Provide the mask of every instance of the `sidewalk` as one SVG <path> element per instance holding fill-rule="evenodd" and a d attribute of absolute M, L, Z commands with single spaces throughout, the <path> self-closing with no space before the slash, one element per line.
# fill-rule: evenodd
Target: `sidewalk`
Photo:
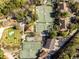
<path fill-rule="evenodd" d="M 0 28 L 0 40 L 5 29 L 12 27 L 13 26 L 10 26 L 6 27 Z"/>
<path fill-rule="evenodd" d="M 2 48 L 0 49 L 3 51 L 5 56 L 9 59 L 15 59 L 11 53 L 6 50 Z"/>

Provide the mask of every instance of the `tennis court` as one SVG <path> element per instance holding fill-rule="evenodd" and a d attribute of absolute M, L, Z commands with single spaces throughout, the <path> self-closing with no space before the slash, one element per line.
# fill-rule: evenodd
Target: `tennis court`
<path fill-rule="evenodd" d="M 50 16 L 51 11 L 52 13 L 52 8 L 53 7 L 44 5 L 42 6 L 37 6 L 36 11 L 36 12 L 38 15 L 38 19 L 36 23 L 36 32 L 40 33 L 45 30 L 47 30 L 49 25 L 53 23 L 53 20 Z"/>
<path fill-rule="evenodd" d="M 36 55 L 38 51 L 41 47 L 41 42 L 24 42 L 22 46 L 23 46 L 21 51 L 20 52 L 20 57 L 21 59 L 25 58 L 29 59 L 27 58 L 36 58 Z"/>

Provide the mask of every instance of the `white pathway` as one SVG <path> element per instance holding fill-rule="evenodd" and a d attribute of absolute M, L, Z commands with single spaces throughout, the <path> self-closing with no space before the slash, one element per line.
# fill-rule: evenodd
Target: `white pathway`
<path fill-rule="evenodd" d="M 0 28 L 0 40 L 5 29 L 12 27 L 13 26 L 10 26 L 6 27 Z"/>
<path fill-rule="evenodd" d="M 9 52 L 6 50 L 2 48 L 1 49 L 4 53 L 5 56 L 9 59 L 15 59 L 11 53 L 12 52 Z"/>

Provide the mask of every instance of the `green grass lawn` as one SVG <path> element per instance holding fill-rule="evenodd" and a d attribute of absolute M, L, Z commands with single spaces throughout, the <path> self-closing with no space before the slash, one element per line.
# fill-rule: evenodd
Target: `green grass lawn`
<path fill-rule="evenodd" d="M 11 46 L 15 46 L 20 45 L 20 39 L 21 37 L 20 30 L 12 29 L 14 28 L 8 28 L 10 29 L 6 29 L 3 34 L 2 41 L 3 43 Z"/>

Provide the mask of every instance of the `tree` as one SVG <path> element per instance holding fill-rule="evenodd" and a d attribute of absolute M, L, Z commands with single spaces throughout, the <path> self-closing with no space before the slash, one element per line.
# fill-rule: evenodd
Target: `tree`
<path fill-rule="evenodd" d="M 59 25 L 59 19 L 55 19 L 54 21 L 54 25 Z"/>
<path fill-rule="evenodd" d="M 0 59 L 4 59 L 4 55 L 2 50 L 0 48 Z"/>
<path fill-rule="evenodd" d="M 68 55 L 69 54 L 65 54 L 63 58 L 64 59 L 70 59 Z"/>
<path fill-rule="evenodd" d="M 57 36 L 57 31 L 53 30 L 54 31 L 50 31 L 50 38 L 53 38 Z"/>
<path fill-rule="evenodd" d="M 11 27 L 16 30 L 17 29 L 16 26 Z"/>
<path fill-rule="evenodd" d="M 79 2 L 77 2 L 74 4 L 77 12 L 79 11 Z"/>
<path fill-rule="evenodd" d="M 71 3 L 73 2 L 69 3 L 70 8 L 72 12 L 78 13 L 79 9 L 79 2 Z"/>
<path fill-rule="evenodd" d="M 65 37 L 69 34 L 69 31 L 63 31 L 65 32 L 61 32 L 61 34 L 64 38 Z"/>
<path fill-rule="evenodd" d="M 33 3 L 37 5 L 40 5 L 41 4 L 41 0 L 33 0 Z"/>
<path fill-rule="evenodd" d="M 59 16 L 64 17 L 68 17 L 69 15 L 69 13 L 67 12 L 61 12 L 60 11 Z"/>
<path fill-rule="evenodd" d="M 72 13 L 75 12 L 76 12 L 75 4 L 71 2 L 69 4 L 70 10 L 71 8 Z"/>
<path fill-rule="evenodd" d="M 72 39 L 74 40 L 70 40 L 72 41 L 68 44 L 66 46 L 62 51 L 62 52 L 58 59 L 71 59 L 71 57 L 75 55 L 77 53 L 76 48 L 78 47 L 79 43 L 79 33 Z"/>
<path fill-rule="evenodd" d="M 27 11 L 22 11 L 15 13 L 15 16 L 18 22 L 19 21 L 27 20 Z"/>
<path fill-rule="evenodd" d="M 72 31 L 78 28 L 78 24 L 71 24 L 71 29 L 70 30 Z"/>
<path fill-rule="evenodd" d="M 74 4 L 76 2 L 73 0 L 68 0 L 68 2 Z"/>
<path fill-rule="evenodd" d="M 1 4 L 0 2 L 0 7 L 1 13 L 4 13 L 2 14 L 7 15 L 7 13 L 11 13 L 14 9 L 21 8 L 22 6 L 26 6 L 25 5 L 27 1 L 28 0 L 8 0 L 8 3 L 7 1 Z M 4 1 L 5 1 L 6 0 L 4 0 Z"/>
<path fill-rule="evenodd" d="M 28 0 L 8 0 L 8 2 L 4 2 L 2 5 L 0 2 L 0 15 L 10 15 L 16 18 L 18 22 L 19 21 L 28 21 L 27 17 L 29 14 L 29 16 L 34 22 L 37 18 L 37 17 L 35 9 L 35 4 L 29 4 Z M 33 1 L 38 2 L 40 0 L 35 0 Z M 2 2 L 3 2 L 3 1 L 2 0 Z M 27 6 L 28 6 L 28 7 L 27 8 Z M 18 11 L 17 12 L 17 10 L 18 10 Z"/>

